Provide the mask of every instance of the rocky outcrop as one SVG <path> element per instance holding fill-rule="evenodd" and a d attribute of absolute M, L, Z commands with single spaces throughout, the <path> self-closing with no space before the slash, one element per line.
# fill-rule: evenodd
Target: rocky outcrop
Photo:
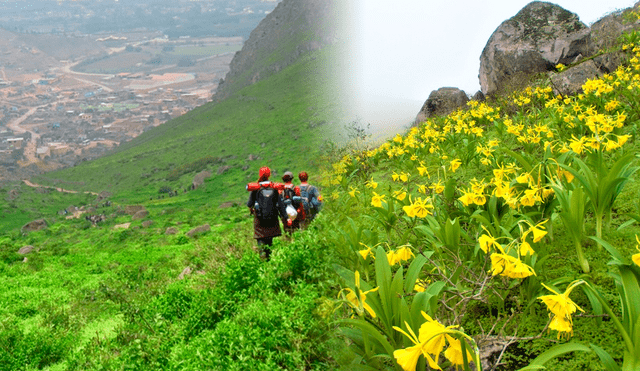
<path fill-rule="evenodd" d="M 17 253 L 21 255 L 25 255 L 31 253 L 35 248 L 35 247 L 31 245 L 27 245 L 19 249 Z"/>
<path fill-rule="evenodd" d="M 146 210 L 144 206 L 142 205 L 127 205 L 125 208 L 125 213 L 132 216 L 139 212 L 139 211 Z"/>
<path fill-rule="evenodd" d="M 45 219 L 39 219 L 30 222 L 26 224 L 21 228 L 21 232 L 27 234 L 27 233 L 36 231 L 41 230 L 47 228 L 48 225 Z"/>
<path fill-rule="evenodd" d="M 205 170 L 196 174 L 192 182 L 192 186 L 191 188 L 195 190 L 203 184 L 204 184 L 205 179 L 209 178 L 212 175 L 210 171 L 206 170 Z"/>
<path fill-rule="evenodd" d="M 149 214 L 149 212 L 145 209 L 137 211 L 131 218 L 133 220 L 138 220 L 146 218 Z"/>
<path fill-rule="evenodd" d="M 186 233 L 186 236 L 191 238 L 199 234 L 205 233 L 211 230 L 211 228 L 209 224 L 204 224 L 206 225 L 199 226 L 197 227 L 192 229 Z"/>
<path fill-rule="evenodd" d="M 583 91 L 582 90 L 582 86 L 587 80 L 602 76 L 601 71 L 593 60 L 589 60 L 585 62 L 559 73 L 551 75 L 551 79 L 552 85 L 556 94 L 569 95 Z"/>
<path fill-rule="evenodd" d="M 344 4 L 339 0 L 282 0 L 274 10 L 264 18 L 252 32 L 240 51 L 236 53 L 230 65 L 230 70 L 220 84 L 215 96 L 216 101 L 224 100 L 243 87 L 253 84 L 278 72 L 295 62 L 303 55 L 332 43 L 336 40 L 338 31 L 334 24 L 339 17 L 336 10 Z"/>
<path fill-rule="evenodd" d="M 536 1 L 527 5 L 513 17 L 501 24 L 492 35 L 486 45 L 480 57 L 480 71 L 479 76 L 482 93 L 486 95 L 491 95 L 513 86 L 524 85 L 528 82 L 527 77 L 533 74 L 553 70 L 557 64 L 561 63 L 567 65 L 591 54 L 590 31 L 588 27 L 578 19 L 578 16 L 554 4 Z"/>
<path fill-rule="evenodd" d="M 444 87 L 431 92 L 428 98 L 422 107 L 415 120 L 415 124 L 423 122 L 428 118 L 435 116 L 445 116 L 461 107 L 464 107 L 469 100 L 465 92 L 457 88 L 449 87 Z"/>

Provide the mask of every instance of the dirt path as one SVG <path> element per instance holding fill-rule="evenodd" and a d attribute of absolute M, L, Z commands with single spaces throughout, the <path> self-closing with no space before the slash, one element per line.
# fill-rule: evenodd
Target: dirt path
<path fill-rule="evenodd" d="M 48 186 L 44 186 L 30 182 L 30 181 L 25 179 L 23 181 L 26 185 L 34 188 L 38 188 L 53 189 L 59 192 L 66 193 L 76 194 L 81 192 L 71 190 L 67 190 L 59 187 Z M 97 196 L 99 194 L 98 193 L 87 191 L 83 192 L 83 193 Z"/>
<path fill-rule="evenodd" d="M 37 163 L 38 161 L 36 154 L 37 144 L 40 135 L 34 131 L 26 129 L 20 126 L 20 124 L 33 114 L 40 108 L 47 105 L 40 105 L 42 106 L 31 107 L 26 113 L 19 117 L 7 123 L 7 127 L 15 133 L 13 134 L 22 134 L 28 132 L 31 134 L 31 138 L 25 145 L 24 151 L 24 155 L 27 159 L 26 164 L 21 164 L 21 166 L 27 166 L 32 163 Z"/>

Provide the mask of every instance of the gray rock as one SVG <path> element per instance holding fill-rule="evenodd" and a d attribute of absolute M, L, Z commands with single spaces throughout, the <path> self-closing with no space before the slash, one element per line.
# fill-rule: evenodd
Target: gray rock
<path fill-rule="evenodd" d="M 418 114 L 415 120 L 416 124 L 420 123 L 433 116 L 445 116 L 461 107 L 464 107 L 469 100 L 465 92 L 457 88 L 451 87 L 444 87 L 437 90 L 431 92 L 431 93 Z"/>
<path fill-rule="evenodd" d="M 142 223 L 142 227 L 144 228 L 148 228 L 155 223 L 151 220 L 147 220 L 143 222 Z"/>
<path fill-rule="evenodd" d="M 473 100 L 479 102 L 484 102 L 486 99 L 485 95 L 481 92 L 483 91 L 478 91 L 472 96 L 471 100 Z"/>
<path fill-rule="evenodd" d="M 111 193 L 107 191 L 102 191 L 96 198 L 95 203 L 98 203 L 112 196 L 112 193 Z"/>
<path fill-rule="evenodd" d="M 553 70 L 557 64 L 561 63 L 567 65 L 576 60 L 579 55 L 590 55 L 590 30 L 585 24 L 579 21 L 578 16 L 554 4 L 535 1 L 526 6 L 513 17 L 501 24 L 492 35 L 486 45 L 480 57 L 480 67 L 479 78 L 482 92 L 486 95 L 491 95 L 509 88 L 524 85 L 528 82 L 527 78 L 533 74 Z"/>
<path fill-rule="evenodd" d="M 192 182 L 192 189 L 196 189 L 203 184 L 205 179 L 209 178 L 212 175 L 210 171 L 205 170 L 196 174 Z"/>
<path fill-rule="evenodd" d="M 225 165 L 224 166 L 220 166 L 217 171 L 217 175 L 221 175 L 231 169 L 231 166 Z"/>
<path fill-rule="evenodd" d="M 24 225 L 21 229 L 22 233 L 27 233 L 44 229 L 48 227 L 48 225 L 45 219 L 39 219 L 30 222 Z"/>
<path fill-rule="evenodd" d="M 618 51 L 604 54 L 594 57 L 593 60 L 600 70 L 606 73 L 612 73 L 624 62 L 628 59 L 627 55 L 623 52 Z"/>
<path fill-rule="evenodd" d="M 145 210 L 144 206 L 140 205 L 127 205 L 125 208 L 125 213 L 132 216 L 136 214 L 138 212 L 142 210 Z"/>
<path fill-rule="evenodd" d="M 220 204 L 219 207 L 221 209 L 228 208 L 232 207 L 237 206 L 237 202 L 235 201 L 228 201 Z"/>
<path fill-rule="evenodd" d="M 31 245 L 27 245 L 19 249 L 17 253 L 21 255 L 25 255 L 31 253 L 35 248 L 35 247 Z"/>
<path fill-rule="evenodd" d="M 173 235 L 177 234 L 179 230 L 175 227 L 168 227 L 165 232 L 165 235 Z"/>
<path fill-rule="evenodd" d="M 145 209 L 137 211 L 132 217 L 132 220 L 138 220 L 146 218 L 149 214 L 149 212 Z"/>
<path fill-rule="evenodd" d="M 207 232 L 211 230 L 211 228 L 209 224 L 204 224 L 206 225 L 199 226 L 190 230 L 186 234 L 187 237 L 194 237 L 195 235 Z"/>
<path fill-rule="evenodd" d="M 184 277 L 191 274 L 192 273 L 192 269 L 188 266 L 179 274 L 178 279 L 180 280 L 184 279 Z"/>
<path fill-rule="evenodd" d="M 582 92 L 582 85 L 589 79 L 600 77 L 602 73 L 593 60 L 589 60 L 585 62 L 559 73 L 550 75 L 555 94 L 570 95 Z"/>

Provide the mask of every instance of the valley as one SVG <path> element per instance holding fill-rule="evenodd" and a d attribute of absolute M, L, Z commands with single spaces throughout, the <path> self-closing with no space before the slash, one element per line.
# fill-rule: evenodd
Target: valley
<path fill-rule="evenodd" d="M 216 90 L 219 80 L 225 76 L 234 53 L 242 47 L 242 37 L 214 37 L 170 39 L 158 32 L 134 32 L 96 36 L 86 35 L 69 44 L 59 38 L 47 34 L 37 41 L 6 31 L 1 31 L 4 40 L 0 45 L 0 180 L 17 180 L 39 173 L 66 167 L 98 156 L 146 131 L 209 101 Z M 54 58 L 38 46 L 45 41 L 49 44 L 59 41 L 60 46 Z M 75 56 L 76 45 L 83 51 L 83 55 Z"/>

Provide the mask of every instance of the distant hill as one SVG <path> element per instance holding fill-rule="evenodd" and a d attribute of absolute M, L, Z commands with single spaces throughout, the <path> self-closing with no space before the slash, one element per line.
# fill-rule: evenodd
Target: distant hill
<path fill-rule="evenodd" d="M 312 173 L 318 164 L 317 156 L 322 142 L 328 137 L 335 104 L 323 99 L 328 80 L 325 69 L 332 59 L 332 48 L 321 48 L 330 45 L 332 32 L 325 30 L 315 33 L 321 26 L 311 12 L 321 9 L 331 10 L 333 1 L 291 1 L 285 0 L 260 25 L 234 60 L 232 70 L 226 79 L 224 92 L 217 102 L 204 105 L 143 134 L 103 158 L 82 163 L 75 167 L 39 176 L 35 182 L 46 185 L 55 185 L 60 182 L 73 182 L 73 187 L 99 192 L 106 189 L 127 200 L 141 200 L 159 196 L 161 191 L 169 189 L 182 192 L 189 188 L 195 173 L 207 169 L 214 175 L 206 181 L 202 195 L 210 202 L 221 202 L 245 197 L 244 184 L 255 179 L 259 166 L 270 165 L 278 177 L 286 170 L 299 171 L 304 169 Z M 313 22 L 309 28 L 305 27 L 307 21 Z"/>

